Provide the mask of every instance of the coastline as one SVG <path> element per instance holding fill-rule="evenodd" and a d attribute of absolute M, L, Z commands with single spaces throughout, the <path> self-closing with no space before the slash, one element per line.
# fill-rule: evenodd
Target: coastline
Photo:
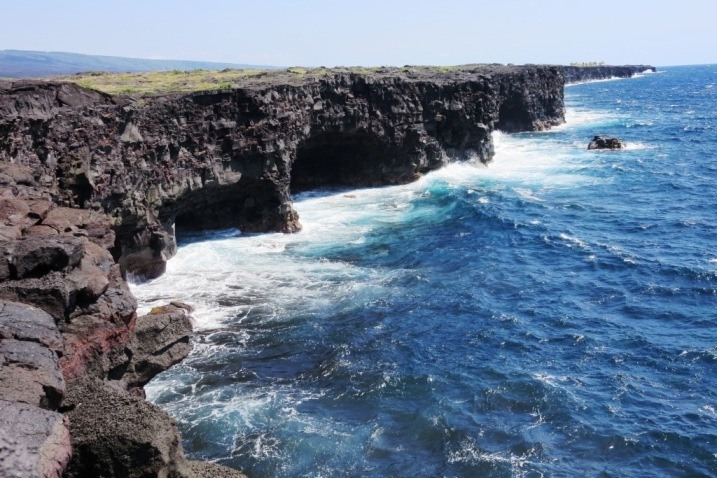
<path fill-rule="evenodd" d="M 20 471 L 24 460 L 39 454 L 48 457 L 44 476 L 65 476 L 79 476 L 116 462 L 115 454 L 151 456 L 144 463 L 126 462 L 111 466 L 113 475 L 147 476 L 157 472 L 178 476 L 198 476 L 197 466 L 185 461 L 176 424 L 158 408 L 143 401 L 142 386 L 157 373 L 189 354 L 191 329 L 187 308 L 179 302 L 137 318 L 135 302 L 123 277 L 135 270 L 148 276 L 159 274 L 175 249 L 173 223 L 180 217 L 196 227 L 235 225 L 258 231 L 292 231 L 300 227 L 290 202 L 290 186 L 306 189 L 337 182 L 334 175 L 320 176 L 326 160 L 305 168 L 302 178 L 291 177 L 295 161 L 312 156 L 324 157 L 357 132 L 361 138 L 353 143 L 374 152 L 388 145 L 392 154 L 365 168 L 338 173 L 340 181 L 353 186 L 405 183 L 425 172 L 473 153 L 486 162 L 492 154 L 491 130 L 533 131 L 563 122 L 563 75 L 556 67 L 520 67 L 512 71 L 499 69 L 462 72 L 463 77 L 405 79 L 398 77 L 368 77 L 341 73 L 301 85 L 267 85 L 160 98 L 147 107 L 134 98 L 117 98 L 66 84 L 34 82 L 5 87 L 0 94 L 2 162 L 3 239 L 7 258 L 0 287 L 8 324 L 15 324 L 20 314 L 31 324 L 9 332 L 3 327 L 2 346 L 42 348 L 48 362 L 34 365 L 46 383 L 41 391 L 3 389 L 3 422 L 15 425 L 18 408 L 49 416 L 47 440 L 41 444 L 7 444 L 4 448 L 22 458 L 8 462 Z M 134 171 L 112 156 L 121 151 L 123 159 L 161 166 L 164 160 L 156 151 L 165 140 L 168 159 L 181 162 L 183 170 L 160 169 L 159 185 L 140 198 L 131 195 L 146 185 L 147 170 Z M 173 132 L 161 126 L 178 116 L 177 130 L 188 133 L 181 123 L 190 113 L 201 119 L 201 133 L 172 149 Z M 246 208 L 239 217 L 198 218 L 210 207 L 217 207 L 238 194 Z M 249 137 L 239 148 L 229 147 L 226 154 L 235 157 L 219 170 L 206 167 L 216 160 L 199 140 L 223 150 L 228 136 L 234 144 Z M 244 126 L 222 117 L 205 120 L 204 106 L 214 110 L 241 105 L 228 113 L 247 119 Z M 152 432 L 153 452 L 138 452 L 148 442 L 135 440 L 138 429 Z M 123 429 L 110 415 L 116 413 L 135 425 Z M 389 101 L 369 102 L 378 92 L 389 95 Z M 18 371 L 6 366 L 9 380 L 16 380 Z M 100 435 L 94 429 L 98 420 L 107 420 Z M 335 91 L 343 87 L 347 92 L 337 99 Z M 15 364 L 27 359 L 17 351 Z M 375 178 L 375 166 L 381 167 L 381 176 Z M 396 165 L 395 157 L 411 160 Z"/>

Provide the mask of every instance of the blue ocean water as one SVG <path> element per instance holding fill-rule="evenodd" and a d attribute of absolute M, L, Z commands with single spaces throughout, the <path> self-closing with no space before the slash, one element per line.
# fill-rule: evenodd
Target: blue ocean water
<path fill-rule="evenodd" d="M 496 136 L 496 155 L 492 164 L 453 164 L 410 185 L 371 189 L 306 193 L 295 199 L 305 230 L 298 234 L 243 235 L 231 230 L 187 237 L 163 278 L 133 288 L 144 308 L 175 298 L 196 306 L 197 334 L 192 356 L 147 385 L 148 397 L 178 420 L 188 455 L 243 469 L 252 477 L 417 476 L 475 477 L 540 476 L 717 476 L 717 65 L 667 68 L 643 77 L 570 86 L 566 90 L 567 124 L 548 132 Z M 587 142 L 597 133 L 617 135 L 628 142 L 627 150 L 612 152 L 586 151 Z"/>

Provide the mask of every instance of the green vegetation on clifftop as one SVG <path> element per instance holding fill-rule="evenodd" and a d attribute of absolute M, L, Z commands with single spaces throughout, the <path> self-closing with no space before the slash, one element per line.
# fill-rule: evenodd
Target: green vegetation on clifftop
<path fill-rule="evenodd" d="M 297 84 L 337 75 L 355 74 L 374 78 L 391 77 L 399 77 L 410 80 L 416 80 L 439 77 L 445 80 L 457 79 L 463 74 L 488 74 L 508 67 L 501 65 L 462 65 L 456 66 L 354 67 L 316 68 L 292 67 L 285 69 L 176 70 L 135 73 L 120 73 L 92 72 L 52 78 L 58 80 L 72 82 L 84 87 L 115 95 L 151 95 L 249 87 L 263 87 L 284 84 Z"/>

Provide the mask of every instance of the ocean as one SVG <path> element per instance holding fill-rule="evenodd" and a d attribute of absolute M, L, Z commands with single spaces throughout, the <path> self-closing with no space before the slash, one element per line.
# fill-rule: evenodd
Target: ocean
<path fill-rule="evenodd" d="M 235 229 L 185 235 L 164 276 L 132 288 L 143 310 L 178 299 L 196 307 L 196 345 L 187 360 L 158 376 L 146 388 L 149 399 L 177 419 L 188 456 L 241 469 L 252 477 L 366 477 L 717 476 L 717 65 L 661 68 L 657 74 L 566 87 L 566 124 L 546 132 L 494 135 L 497 151 L 491 164 L 455 163 L 407 185 L 368 189 L 315 191 L 294 197 L 304 230 L 296 234 L 243 234 Z M 628 143 L 624 151 L 587 151 L 587 145 L 594 134 L 616 135 Z"/>

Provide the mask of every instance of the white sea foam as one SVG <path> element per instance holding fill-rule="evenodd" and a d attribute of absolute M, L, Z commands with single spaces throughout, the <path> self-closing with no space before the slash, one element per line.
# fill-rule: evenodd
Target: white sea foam
<path fill-rule="evenodd" d="M 484 462 L 493 463 L 503 463 L 509 465 L 511 470 L 511 475 L 517 477 L 527 476 L 535 471 L 526 469 L 526 466 L 534 464 L 529 460 L 535 453 L 535 449 L 529 449 L 524 455 L 517 455 L 510 453 L 492 453 L 482 450 L 472 439 L 467 439 L 462 442 L 459 449 L 448 453 L 448 463 L 465 463 L 472 464 Z"/>
<path fill-rule="evenodd" d="M 654 149 L 654 146 L 649 145 L 641 142 L 632 141 L 626 142 L 624 150 L 645 150 Z"/>
<path fill-rule="evenodd" d="M 277 234 L 245 235 L 236 230 L 214 232 L 181 247 L 175 257 L 168 262 L 166 275 L 147 283 L 131 286 L 140 303 L 139 313 L 145 313 L 152 307 L 173 300 L 182 300 L 194 306 L 198 329 L 212 329 L 253 316 L 268 320 L 281 320 L 284 311 L 297 308 L 320 309 L 348 294 L 377 292 L 387 278 L 386 272 L 358 267 L 348 262 L 320 260 L 326 251 L 344 244 L 361 245 L 375 228 L 399 223 L 416 214 L 433 214 L 430 208 L 414 209 L 413 202 L 429 195 L 437 184 L 482 191 L 494 188 L 511 190 L 523 199 L 539 202 L 543 193 L 555 188 L 570 187 L 596 181 L 580 172 L 586 166 L 572 145 L 562 145 L 540 134 L 534 139 L 494 133 L 495 157 L 487 166 L 476 161 L 451 164 L 408 185 L 337 192 L 314 192 L 295 197 L 295 206 L 300 215 L 303 230 L 295 235 Z M 486 205 L 491 199 L 481 194 L 475 201 Z"/>
<path fill-rule="evenodd" d="M 566 87 L 581 85 L 595 83 L 611 82 L 612 81 L 628 79 L 632 78 L 636 78 L 640 76 L 640 74 L 636 74 L 631 77 L 627 78 L 624 77 L 612 76 L 608 78 L 587 80 L 575 82 L 569 82 L 565 84 L 565 88 Z"/>

